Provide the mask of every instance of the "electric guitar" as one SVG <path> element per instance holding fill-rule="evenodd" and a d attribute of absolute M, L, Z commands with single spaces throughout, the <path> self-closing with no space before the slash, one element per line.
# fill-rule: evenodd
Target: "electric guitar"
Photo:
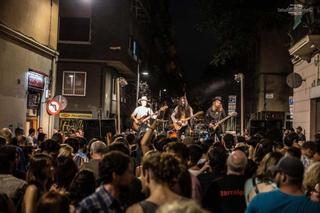
<path fill-rule="evenodd" d="M 219 126 L 220 125 L 230 118 L 233 117 L 237 116 L 237 112 L 231 112 L 229 115 L 217 122 L 213 123 L 211 122 L 209 125 L 209 129 L 214 132 L 216 131 L 216 130 Z"/>
<path fill-rule="evenodd" d="M 200 111 L 194 114 L 194 115 L 187 118 L 183 118 L 177 121 L 178 122 L 173 122 L 173 125 L 175 130 L 179 130 L 183 127 L 184 127 L 188 125 L 188 121 L 193 118 L 203 114 L 203 111 Z"/>
<path fill-rule="evenodd" d="M 157 111 L 150 115 L 146 115 L 141 117 L 138 119 L 136 120 L 138 121 L 133 120 L 131 129 L 135 131 L 138 132 L 142 124 L 147 124 L 147 123 L 151 117 L 152 118 L 155 114 L 156 115 L 161 112 L 166 110 L 168 107 L 169 106 L 164 106 L 162 107 Z"/>

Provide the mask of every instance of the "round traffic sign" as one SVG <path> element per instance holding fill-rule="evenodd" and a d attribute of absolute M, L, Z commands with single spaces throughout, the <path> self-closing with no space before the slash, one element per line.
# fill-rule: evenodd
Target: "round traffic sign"
<path fill-rule="evenodd" d="M 61 109 L 61 106 L 59 102 L 55 100 L 51 99 L 53 100 L 48 101 L 47 106 L 47 112 L 51 115 L 55 115 L 59 113 Z"/>

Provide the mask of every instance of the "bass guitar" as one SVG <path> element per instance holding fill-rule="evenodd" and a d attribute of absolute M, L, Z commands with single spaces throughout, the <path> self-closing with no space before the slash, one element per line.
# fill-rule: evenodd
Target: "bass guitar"
<path fill-rule="evenodd" d="M 162 107 L 157 111 L 150 115 L 146 115 L 141 117 L 138 119 L 136 120 L 138 121 L 133 120 L 131 129 L 135 131 L 138 132 L 142 124 L 147 124 L 150 119 L 151 118 L 156 115 L 157 115 L 161 112 L 166 110 L 167 108 L 168 110 L 168 106 L 164 106 Z"/>
<path fill-rule="evenodd" d="M 179 130 L 183 127 L 187 126 L 188 125 L 188 121 L 193 118 L 203 114 L 203 111 L 200 111 L 194 114 L 194 115 L 187 118 L 183 118 L 179 120 L 178 121 L 173 123 L 174 128 L 175 130 Z"/>
<path fill-rule="evenodd" d="M 229 115 L 219 121 L 214 123 L 210 123 L 209 125 L 209 129 L 214 132 L 215 132 L 218 127 L 227 120 L 232 117 L 233 117 L 237 116 L 237 112 L 231 112 Z"/>

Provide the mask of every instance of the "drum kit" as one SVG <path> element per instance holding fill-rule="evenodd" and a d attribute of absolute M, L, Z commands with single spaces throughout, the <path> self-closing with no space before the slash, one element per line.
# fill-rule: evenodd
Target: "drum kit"
<path fill-rule="evenodd" d="M 208 124 L 206 124 L 203 118 L 193 118 L 192 120 L 192 124 L 190 134 L 190 136 L 194 138 L 195 141 L 206 141 L 211 139 L 211 134 L 208 127 Z M 159 125 L 157 129 L 157 133 L 161 134 L 165 132 L 168 137 L 169 138 L 177 138 L 177 132 L 174 127 L 172 122 L 171 119 L 167 119 L 169 120 L 162 120 L 161 125 Z"/>

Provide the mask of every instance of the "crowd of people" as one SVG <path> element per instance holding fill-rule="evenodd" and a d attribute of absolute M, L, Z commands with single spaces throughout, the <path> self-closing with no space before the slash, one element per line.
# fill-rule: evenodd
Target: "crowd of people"
<path fill-rule="evenodd" d="M 239 136 L 224 134 L 219 142 L 210 139 L 203 141 L 196 141 L 187 136 L 182 140 L 162 134 L 156 135 L 154 131 L 159 123 L 156 119 L 150 124 L 145 133 L 136 135 L 131 132 L 113 135 L 109 133 L 105 138 L 94 138 L 88 142 L 81 131 L 72 131 L 65 135 L 59 132 L 47 139 L 41 128 L 37 130 L 31 129 L 26 136 L 23 129 L 17 128 L 14 135 L 7 127 L 0 130 L 0 212 L 24 212 L 28 213 L 45 212 L 146 212 L 265 212 L 320 212 L 320 138 L 318 134 L 315 141 L 306 141 L 300 127 L 296 130 L 287 130 L 282 133 L 275 131 L 269 131 L 262 134 Z"/>

